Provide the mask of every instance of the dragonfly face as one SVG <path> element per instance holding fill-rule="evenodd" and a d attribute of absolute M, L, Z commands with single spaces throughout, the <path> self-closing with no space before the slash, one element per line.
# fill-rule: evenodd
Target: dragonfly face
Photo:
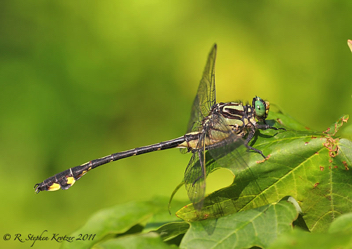
<path fill-rule="evenodd" d="M 265 118 L 266 120 L 269 111 L 270 105 L 268 101 L 265 101 L 259 97 L 254 97 L 252 103 L 252 107 L 255 111 L 255 117 L 256 117 L 258 121 L 266 123 L 265 122 Z"/>

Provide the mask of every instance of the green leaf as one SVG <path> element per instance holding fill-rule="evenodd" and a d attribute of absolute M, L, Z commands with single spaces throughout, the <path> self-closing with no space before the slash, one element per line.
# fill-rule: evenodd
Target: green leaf
<path fill-rule="evenodd" d="M 352 248 L 352 213 L 348 213 L 340 216 L 332 222 L 330 227 L 327 233 L 310 233 L 302 231 L 299 229 L 294 230 L 293 232 L 287 233 L 280 237 L 269 247 L 270 249 L 281 248 L 293 248 L 297 249 L 310 247 L 309 248 L 325 249 L 336 248 Z"/>
<path fill-rule="evenodd" d="M 347 213 L 349 214 L 344 214 L 338 217 L 331 225 L 329 229 L 330 234 L 331 233 L 335 233 L 346 232 L 352 234 L 352 213 Z"/>
<path fill-rule="evenodd" d="M 180 246 L 182 248 L 249 248 L 255 246 L 266 247 L 274 241 L 277 237 L 280 234 L 291 230 L 293 221 L 298 217 L 298 212 L 293 204 L 285 200 L 278 203 L 269 205 L 222 217 L 218 219 L 212 219 L 192 222 L 189 230 L 185 235 Z"/>
<path fill-rule="evenodd" d="M 156 230 L 154 231 L 159 234 L 164 241 L 168 241 L 177 237 L 177 236 L 185 234 L 189 228 L 190 225 L 188 223 L 184 222 L 172 222 L 162 226 Z"/>
<path fill-rule="evenodd" d="M 136 249 L 143 248 L 159 249 L 178 248 L 174 245 L 171 245 L 165 244 L 161 238 L 159 237 L 157 233 L 148 233 L 146 234 L 139 234 L 121 237 L 114 239 L 109 240 L 98 244 L 98 245 L 94 246 L 94 249 L 98 249 L 119 248 L 133 249 L 136 248 Z"/>
<path fill-rule="evenodd" d="M 140 202 L 133 202 L 102 210 L 92 216 L 82 228 L 70 235 L 75 238 L 73 242 L 65 242 L 62 244 L 62 248 L 90 248 L 95 244 L 104 240 L 110 239 L 114 237 L 134 233 L 142 231 L 139 229 L 134 229 L 137 225 L 145 223 L 154 214 L 159 212 L 164 208 L 166 213 L 166 199 L 156 199 L 152 201 Z M 76 239 L 80 238 L 80 234 L 91 234 L 95 235 L 93 239 L 81 240 Z"/>
<path fill-rule="evenodd" d="M 311 129 L 301 124 L 294 119 L 288 114 L 286 113 L 284 114 L 280 112 L 276 112 L 270 111 L 267 122 L 268 124 L 272 125 L 276 122 L 281 125 L 282 125 L 288 130 L 304 131 L 308 131 Z"/>
<path fill-rule="evenodd" d="M 352 193 L 351 189 L 352 175 L 351 167 L 352 163 L 352 144 L 349 140 L 333 138 L 330 134 L 313 132 L 309 130 L 297 131 L 287 129 L 286 131 L 276 131 L 272 130 L 260 131 L 251 146 L 260 150 L 266 155 L 270 155 L 269 159 L 263 161 L 260 155 L 256 153 L 248 153 L 243 147 L 238 150 L 250 167 L 246 170 L 240 170 L 234 164 L 227 167 L 236 177 L 232 185 L 226 188 L 216 191 L 205 198 L 203 207 L 201 211 L 196 211 L 191 204 L 184 207 L 177 212 L 177 216 L 187 221 L 193 221 L 219 217 L 240 211 L 246 210 L 277 201 L 286 196 L 292 196 L 297 200 L 302 209 L 304 219 L 310 231 L 326 231 L 333 220 L 341 214 L 352 212 Z M 215 170 L 222 165 L 208 159 L 207 172 Z M 281 120 L 282 125 L 286 127 L 286 123 Z"/>
<path fill-rule="evenodd" d="M 304 249 L 308 248 L 313 249 L 320 249 L 343 248 L 352 248 L 352 237 L 350 232 L 349 234 L 343 233 L 311 233 L 307 232 L 297 229 L 296 229 L 291 233 L 289 233 L 282 236 L 269 247 L 269 249 L 281 249 L 283 248 L 288 249 L 292 248 L 293 249 Z"/>
<path fill-rule="evenodd" d="M 326 133 L 327 133 L 333 136 L 336 134 L 343 125 L 345 122 L 346 124 L 349 118 L 349 115 L 345 115 L 343 116 L 336 122 L 328 128 L 325 132 Z"/>

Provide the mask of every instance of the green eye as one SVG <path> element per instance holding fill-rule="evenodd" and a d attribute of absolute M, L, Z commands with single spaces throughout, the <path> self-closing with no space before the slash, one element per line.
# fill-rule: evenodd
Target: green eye
<path fill-rule="evenodd" d="M 257 99 L 255 102 L 255 112 L 257 117 L 261 117 L 265 115 L 266 110 L 264 101 L 262 99 L 258 98 Z"/>

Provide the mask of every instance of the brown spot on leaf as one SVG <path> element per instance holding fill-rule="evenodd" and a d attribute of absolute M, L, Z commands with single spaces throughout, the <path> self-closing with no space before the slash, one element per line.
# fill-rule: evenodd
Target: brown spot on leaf
<path fill-rule="evenodd" d="M 330 127 L 328 128 L 327 129 L 327 130 L 322 133 L 329 133 L 331 129 Z"/>
<path fill-rule="evenodd" d="M 329 156 L 332 157 L 336 157 L 338 154 L 339 147 L 338 146 L 339 139 L 338 138 L 334 139 L 328 134 L 327 133 L 326 139 L 325 137 L 326 141 L 324 144 L 323 142 L 323 146 L 327 148 L 329 152 Z"/>
<path fill-rule="evenodd" d="M 346 161 L 342 161 L 343 164 L 346 170 L 350 170 L 349 169 L 348 165 Z"/>

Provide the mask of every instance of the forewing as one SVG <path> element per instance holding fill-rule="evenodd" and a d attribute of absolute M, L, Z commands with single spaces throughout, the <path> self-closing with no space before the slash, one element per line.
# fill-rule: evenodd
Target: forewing
<path fill-rule="evenodd" d="M 204 70 L 203 75 L 198 88 L 197 94 L 195 98 L 192 106 L 191 115 L 188 125 L 187 132 L 195 131 L 199 131 L 203 118 L 209 115 L 212 106 L 216 103 L 215 82 L 215 64 L 217 48 L 217 45 L 215 44 L 212 49 L 208 56 L 207 62 Z"/>

